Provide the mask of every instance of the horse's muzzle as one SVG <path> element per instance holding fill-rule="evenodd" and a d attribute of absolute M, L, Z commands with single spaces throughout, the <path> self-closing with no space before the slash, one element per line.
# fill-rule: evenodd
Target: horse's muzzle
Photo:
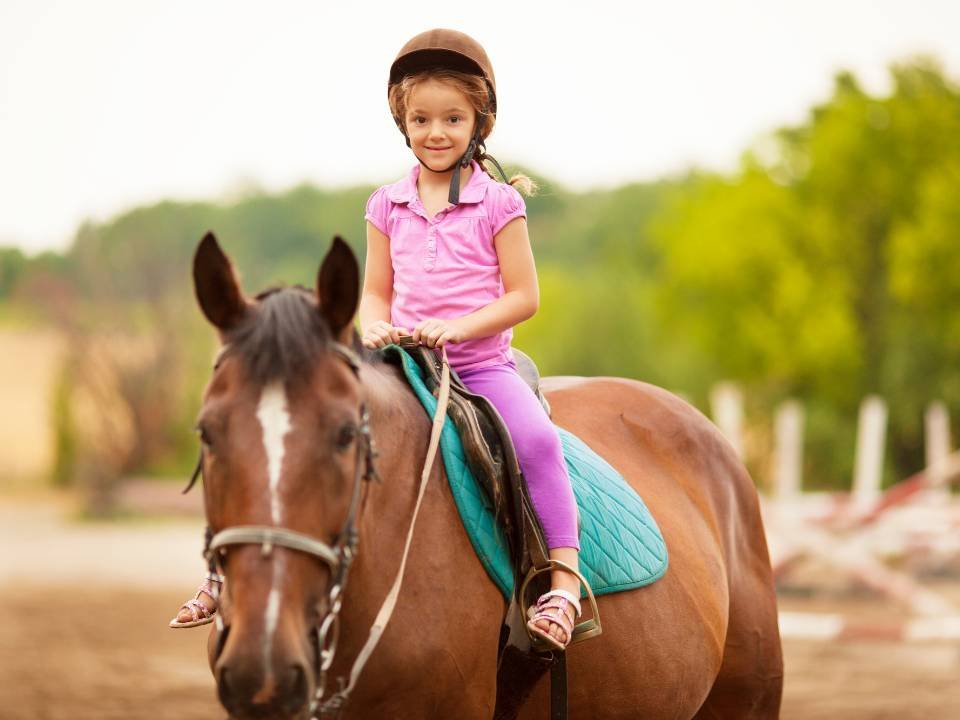
<path fill-rule="evenodd" d="M 242 664 L 235 666 L 223 664 L 218 666 L 217 679 L 218 693 L 221 702 L 233 720 L 295 720 L 306 716 L 309 705 L 310 692 L 306 666 L 297 664 L 275 669 L 273 673 L 267 673 L 260 667 Z"/>

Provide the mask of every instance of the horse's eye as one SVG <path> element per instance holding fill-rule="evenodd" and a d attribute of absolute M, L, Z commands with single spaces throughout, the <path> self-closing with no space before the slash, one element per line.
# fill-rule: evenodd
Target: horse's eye
<path fill-rule="evenodd" d="M 341 427 L 337 434 L 336 443 L 337 449 L 344 450 L 348 448 L 355 440 L 357 431 L 355 426 L 351 423 Z"/>
<path fill-rule="evenodd" d="M 205 426 L 199 425 L 196 428 L 197 433 L 202 444 L 209 447 L 212 443 L 211 438 L 208 431 Z"/>

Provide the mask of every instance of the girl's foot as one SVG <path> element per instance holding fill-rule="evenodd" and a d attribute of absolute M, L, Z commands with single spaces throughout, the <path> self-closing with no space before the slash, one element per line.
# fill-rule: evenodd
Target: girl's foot
<path fill-rule="evenodd" d="M 208 576 L 199 587 L 194 597 L 182 605 L 177 615 L 168 625 L 172 628 L 186 628 L 199 626 L 212 622 L 217 609 L 217 602 L 214 594 L 219 592 L 224 576 Z"/>
<path fill-rule="evenodd" d="M 536 606 L 531 608 L 528 612 L 530 618 L 528 625 L 531 632 L 542 638 L 547 645 L 559 650 L 564 650 L 571 640 L 576 619 L 582 613 L 579 601 L 581 587 L 579 577 L 561 567 L 555 566 L 551 571 L 551 590 L 539 598 Z M 566 547 L 550 548 L 549 558 L 576 570 L 578 566 L 579 553 L 576 548 Z"/>
<path fill-rule="evenodd" d="M 572 637 L 576 619 L 581 613 L 580 601 L 573 594 L 563 589 L 552 589 L 538 599 L 537 604 L 528 611 L 530 618 L 527 624 L 529 630 L 547 645 L 557 650 L 565 650 Z"/>

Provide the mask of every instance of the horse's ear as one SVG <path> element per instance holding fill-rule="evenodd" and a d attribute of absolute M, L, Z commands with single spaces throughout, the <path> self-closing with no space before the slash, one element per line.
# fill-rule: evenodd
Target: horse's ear
<path fill-rule="evenodd" d="M 208 320 L 221 331 L 228 331 L 237 325 L 246 313 L 248 307 L 229 258 L 224 254 L 212 232 L 208 232 L 199 243 L 194 257 L 193 274 L 195 293 L 201 309 Z"/>
<path fill-rule="evenodd" d="M 349 245 L 340 237 L 336 236 L 331 247 L 320 266 L 317 279 L 317 294 L 320 311 L 335 338 L 345 344 L 350 345 L 352 329 L 352 323 L 359 301 L 359 268 L 357 260 Z"/>

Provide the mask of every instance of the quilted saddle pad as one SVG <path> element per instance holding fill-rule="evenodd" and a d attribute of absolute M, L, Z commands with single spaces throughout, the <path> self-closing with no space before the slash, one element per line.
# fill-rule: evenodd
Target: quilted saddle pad
<path fill-rule="evenodd" d="M 567 466 L 580 513 L 581 527 L 580 569 L 596 595 L 634 589 L 650 584 L 664 575 L 668 565 L 667 548 L 661 532 L 643 501 L 618 472 L 574 435 L 558 427 Z M 442 431 L 440 446 L 451 491 L 472 544 L 487 572 L 508 599 L 512 595 L 514 582 L 505 535 L 495 519 L 491 503 L 468 467 L 458 433 L 449 417 Z M 413 390 L 432 418 L 437 402 L 424 383 L 421 369 L 407 352 L 396 346 L 389 346 L 389 351 L 400 355 L 405 374 Z"/>

